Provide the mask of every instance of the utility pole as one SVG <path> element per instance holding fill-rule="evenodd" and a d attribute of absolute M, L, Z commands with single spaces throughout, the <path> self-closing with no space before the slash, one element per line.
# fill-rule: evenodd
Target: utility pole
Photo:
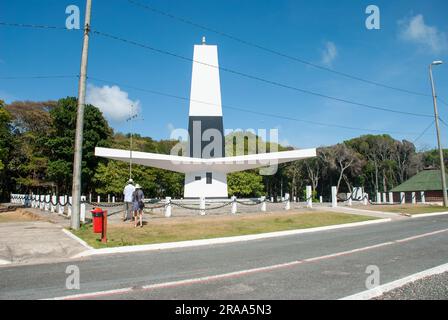
<path fill-rule="evenodd" d="M 76 128 L 75 141 L 73 171 L 72 200 L 71 228 L 77 230 L 80 226 L 80 210 L 81 188 L 81 174 L 83 135 L 84 119 L 84 113 L 86 89 L 87 68 L 88 58 L 89 38 L 92 0 L 86 0 L 86 8 L 84 30 L 84 36 L 82 52 L 79 85 Z"/>
<path fill-rule="evenodd" d="M 434 108 L 435 122 L 439 153 L 440 161 L 442 186 L 443 198 L 443 203 L 445 207 L 448 207 L 447 187 L 446 184 L 445 169 L 443 151 L 441 144 L 440 136 L 439 123 L 439 119 L 437 105 L 437 98 L 432 72 L 432 65 L 439 65 L 443 63 L 442 61 L 433 61 L 429 66 L 429 72 L 432 89 L 432 92 Z"/>
<path fill-rule="evenodd" d="M 137 117 L 137 114 L 132 114 L 133 109 L 133 105 L 130 105 L 130 110 L 129 117 L 127 120 L 130 124 L 130 153 L 129 172 L 129 179 L 132 179 L 132 158 L 133 140 L 133 131 L 132 120 Z"/>

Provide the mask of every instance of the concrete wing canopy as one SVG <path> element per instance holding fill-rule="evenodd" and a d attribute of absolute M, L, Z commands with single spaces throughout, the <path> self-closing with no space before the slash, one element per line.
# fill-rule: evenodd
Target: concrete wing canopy
<path fill-rule="evenodd" d="M 316 148 L 311 149 L 307 149 L 268 153 L 239 156 L 218 158 L 197 158 L 151 153 L 132 151 L 132 163 L 147 166 L 183 173 L 188 173 L 206 170 L 217 172 L 228 173 L 241 171 L 263 167 L 314 157 L 316 156 Z M 101 157 L 126 162 L 130 162 L 131 158 L 131 154 L 129 150 L 125 150 L 95 147 L 95 155 Z"/>

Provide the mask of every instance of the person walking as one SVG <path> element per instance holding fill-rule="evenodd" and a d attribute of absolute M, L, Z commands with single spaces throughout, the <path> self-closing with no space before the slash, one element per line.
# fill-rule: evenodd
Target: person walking
<path fill-rule="evenodd" d="M 133 194 L 135 190 L 134 183 L 132 179 L 129 179 L 123 191 L 125 207 L 125 211 L 123 217 L 123 221 L 127 221 L 128 219 L 132 219 L 133 205 Z"/>
<path fill-rule="evenodd" d="M 135 190 L 133 194 L 133 206 L 135 221 L 135 225 L 133 226 L 137 227 L 138 221 L 138 219 L 140 223 L 140 227 L 143 227 L 143 223 L 142 220 L 143 216 L 144 200 L 144 194 L 139 184 L 135 184 Z"/>

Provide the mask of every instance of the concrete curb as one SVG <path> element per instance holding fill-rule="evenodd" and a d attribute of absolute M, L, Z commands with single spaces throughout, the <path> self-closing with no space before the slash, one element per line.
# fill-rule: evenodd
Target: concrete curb
<path fill-rule="evenodd" d="M 401 279 L 381 285 L 375 288 L 368 290 L 352 295 L 339 299 L 342 300 L 368 300 L 373 298 L 378 297 L 387 292 L 403 286 L 408 283 L 416 281 L 429 276 L 443 273 L 448 271 L 448 263 L 417 273 L 416 273 Z"/>
<path fill-rule="evenodd" d="M 94 248 L 89 245 L 83 240 L 75 235 L 71 232 L 65 229 L 61 229 L 64 234 L 65 234 L 85 247 L 90 250 L 94 250 Z"/>
<path fill-rule="evenodd" d="M 409 216 L 412 218 L 421 218 L 437 216 L 448 215 L 448 211 L 446 212 L 442 212 L 430 213 L 426 213 L 416 214 Z"/>
<path fill-rule="evenodd" d="M 369 213 L 381 215 L 388 215 L 396 217 L 402 216 L 398 213 L 396 213 L 384 211 L 378 211 L 365 209 L 361 209 L 349 207 L 333 207 L 328 209 L 332 209 L 336 211 L 347 211 L 351 212 L 355 211 L 362 214 L 363 213 Z"/>
<path fill-rule="evenodd" d="M 304 229 L 300 229 L 266 233 L 250 235 L 228 237 L 207 239 L 184 241 L 166 243 L 143 245 L 127 246 L 98 249 L 93 249 L 82 252 L 72 257 L 73 258 L 78 258 L 96 255 L 137 252 L 162 250 L 211 245 L 232 243 L 263 239 L 286 236 L 309 233 L 346 228 L 389 222 L 391 221 L 390 217 L 385 219 L 379 219 L 366 221 L 335 225 Z"/>

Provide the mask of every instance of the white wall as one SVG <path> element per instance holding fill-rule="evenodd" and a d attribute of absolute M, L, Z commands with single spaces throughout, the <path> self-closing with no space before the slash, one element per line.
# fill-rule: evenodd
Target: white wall
<path fill-rule="evenodd" d="M 188 173 L 185 175 L 184 198 L 197 198 L 202 196 L 208 198 L 227 198 L 228 196 L 226 173 L 207 171 L 201 171 L 199 172 Z M 212 172 L 212 184 L 206 184 L 206 172 Z M 201 180 L 195 181 L 195 176 L 201 176 Z"/>

